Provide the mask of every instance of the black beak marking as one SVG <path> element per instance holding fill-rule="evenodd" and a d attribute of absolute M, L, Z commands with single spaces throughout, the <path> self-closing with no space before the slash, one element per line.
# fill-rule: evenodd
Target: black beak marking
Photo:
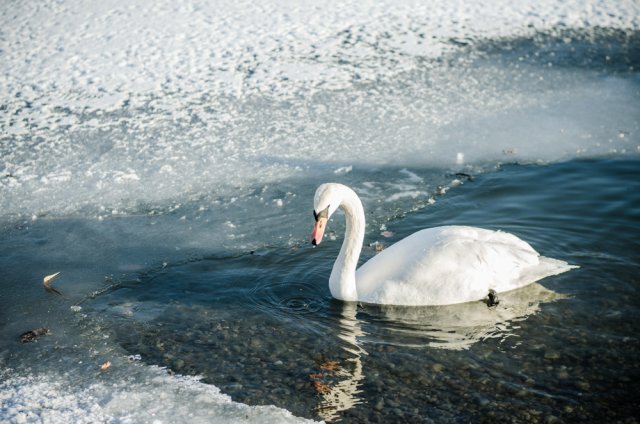
<path fill-rule="evenodd" d="M 328 220 L 328 216 L 329 206 L 326 206 L 328 207 L 318 213 L 316 213 L 315 209 L 313 212 L 314 218 L 316 222 L 321 218 L 327 218 Z"/>

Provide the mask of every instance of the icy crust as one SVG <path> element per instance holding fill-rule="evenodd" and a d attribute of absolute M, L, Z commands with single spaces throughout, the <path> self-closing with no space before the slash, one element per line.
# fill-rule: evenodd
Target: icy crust
<path fill-rule="evenodd" d="M 591 28 L 638 29 L 640 25 L 640 3 L 604 0 L 574 1 L 545 0 L 532 2 L 493 1 L 453 2 L 444 0 L 360 1 L 301 2 L 286 0 L 228 2 L 149 0 L 126 5 L 116 0 L 100 1 L 80 0 L 72 2 L 13 2 L 4 6 L 0 19 L 1 75 L 0 96 L 3 100 L 0 127 L 3 132 L 25 133 L 34 125 L 53 127 L 76 124 L 77 117 L 64 112 L 92 110 L 111 111 L 127 106 L 139 106 L 145 93 L 179 93 L 186 97 L 229 95 L 241 97 L 248 92 L 270 92 L 285 96 L 298 90 L 347 88 L 355 81 L 374 81 L 383 74 L 387 76 L 415 69 L 417 61 L 425 57 L 439 57 L 445 52 L 480 39 L 525 36 L 558 28 L 587 29 Z"/>
<path fill-rule="evenodd" d="M 153 214 L 173 213 L 189 217 L 222 205 L 237 207 L 246 199 L 261 201 L 260 211 L 287 211 L 292 201 L 311 194 L 314 187 L 305 192 L 296 180 L 322 182 L 339 179 L 362 189 L 368 184 L 382 189 L 375 198 L 424 198 L 429 185 L 440 185 L 443 172 L 411 178 L 404 173 L 392 172 L 384 182 L 366 172 L 378 168 L 418 170 L 432 169 L 473 174 L 505 162 L 544 163 L 574 158 L 640 153 L 640 105 L 637 99 L 637 79 L 612 76 L 603 79 L 596 71 L 542 67 L 528 64 L 513 65 L 476 59 L 470 66 L 463 58 L 450 64 L 415 72 L 398 82 L 360 86 L 346 91 L 332 91 L 289 101 L 277 101 L 258 98 L 239 100 L 230 97 L 206 98 L 192 104 L 176 97 L 153 98 L 143 107 L 106 113 L 80 113 L 77 124 L 62 129 L 34 128 L 31 134 L 6 136 L 0 144 L 0 208 L 5 216 L 19 215 L 30 220 L 48 216 L 78 215 L 103 218 L 134 213 Z"/>
<path fill-rule="evenodd" d="M 591 31 L 606 28 L 635 32 L 640 27 L 638 2 L 597 1 L 475 2 L 468 4 L 437 1 L 330 2 L 319 5 L 311 2 L 277 1 L 260 2 L 144 1 L 131 6 L 112 0 L 97 3 L 81 0 L 74 2 L 13 2 L 0 13 L 0 208 L 3 216 L 29 218 L 74 214 L 103 217 L 120 214 L 170 212 L 187 203 L 207 206 L 218 201 L 227 205 L 261 187 L 300 177 L 318 181 L 358 174 L 363 168 L 392 165 L 464 169 L 482 163 L 551 161 L 581 156 L 640 152 L 636 80 L 613 77 L 604 82 L 588 70 L 577 72 L 532 65 L 480 63 L 469 55 L 454 55 L 461 46 L 473 46 L 477 41 L 509 39 L 569 29 Z M 388 182 L 403 187 L 383 194 L 389 199 L 423 195 L 425 188 L 420 182 L 407 187 L 402 178 Z M 300 191 L 290 190 L 268 207 L 281 208 Z"/>
<path fill-rule="evenodd" d="M 205 423 L 310 423 L 314 421 L 294 417 L 290 412 L 271 406 L 250 406 L 232 401 L 214 386 L 203 384 L 193 377 L 169 376 L 165 370 L 157 367 L 137 366 L 127 377 L 120 380 L 105 380 L 95 379 L 91 384 L 78 384 L 77 379 L 51 374 L 22 376 L 14 375 L 0 381 L 0 412 L 3 422 L 12 423 L 40 422 L 53 423 L 170 423 L 174 422 Z"/>

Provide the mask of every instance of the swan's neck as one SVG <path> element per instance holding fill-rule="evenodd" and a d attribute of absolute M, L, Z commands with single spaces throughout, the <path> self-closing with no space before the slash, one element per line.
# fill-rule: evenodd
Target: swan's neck
<path fill-rule="evenodd" d="M 363 243 L 365 230 L 365 217 L 363 207 L 361 202 L 357 195 L 350 189 L 346 189 L 340 207 L 344 212 L 346 220 L 346 228 L 345 237 L 339 254 L 334 264 L 329 282 L 330 290 L 334 298 L 346 301 L 358 301 L 356 282 L 356 270 Z"/>

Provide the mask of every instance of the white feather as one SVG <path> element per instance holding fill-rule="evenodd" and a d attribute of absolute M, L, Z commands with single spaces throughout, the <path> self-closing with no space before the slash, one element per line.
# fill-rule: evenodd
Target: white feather
<path fill-rule="evenodd" d="M 522 287 L 548 276 L 564 272 L 576 267 L 562 261 L 540 256 L 528 243 L 509 233 L 465 226 L 445 226 L 421 230 L 394 244 L 371 259 L 356 270 L 357 260 L 360 254 L 364 237 L 364 214 L 360 200 L 352 190 L 340 184 L 323 184 L 316 193 L 315 200 L 316 210 L 331 205 L 332 209 L 343 208 L 347 222 L 347 230 L 341 251 L 334 265 L 329 284 L 333 297 L 344 300 L 393 305 L 443 305 L 460 303 L 484 299 L 491 289 L 499 293 Z"/>

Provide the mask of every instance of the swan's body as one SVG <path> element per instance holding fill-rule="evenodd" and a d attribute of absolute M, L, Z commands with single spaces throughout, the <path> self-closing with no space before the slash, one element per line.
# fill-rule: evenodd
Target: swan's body
<path fill-rule="evenodd" d="M 447 226 L 424 229 L 409 236 L 381 252 L 356 270 L 365 234 L 365 219 L 363 207 L 356 193 L 344 185 L 331 183 L 321 185 L 316 192 L 314 202 L 314 213 L 317 222 L 312 235 L 312 242 L 315 246 L 321 242 L 327 220 L 339 207 L 344 211 L 346 219 L 346 232 L 342 247 L 333 267 L 329 281 L 329 285 L 332 296 L 340 300 L 393 305 L 446 305 L 478 300 L 485 298 L 491 289 L 498 293 L 522 287 L 548 276 L 565 272 L 575 267 L 562 261 L 540 256 L 529 244 L 509 233 L 465 226 Z"/>

